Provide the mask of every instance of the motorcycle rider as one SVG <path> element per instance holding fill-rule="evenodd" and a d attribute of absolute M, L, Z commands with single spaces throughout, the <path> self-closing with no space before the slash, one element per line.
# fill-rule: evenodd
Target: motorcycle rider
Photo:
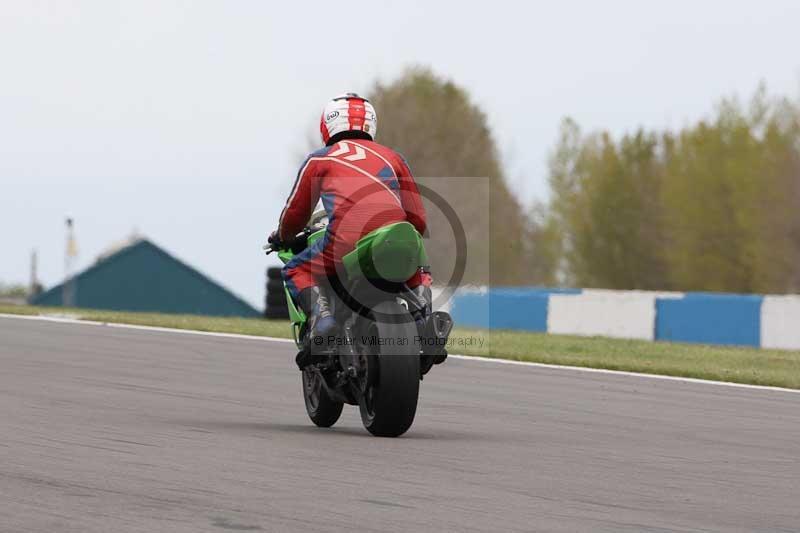
<path fill-rule="evenodd" d="M 298 254 L 284 266 L 282 274 L 291 296 L 308 317 L 311 336 L 328 336 L 336 327 L 324 289 L 328 276 L 334 276 L 343 256 L 353 250 L 358 240 L 376 229 L 395 222 L 409 221 L 421 235 L 426 232 L 426 215 L 417 186 L 406 162 L 398 153 L 374 141 L 377 130 L 377 117 L 371 102 L 355 93 L 347 93 L 334 98 L 325 105 L 320 121 L 320 134 L 325 147 L 310 154 L 301 166 L 289 197 L 279 219 L 278 229 L 270 235 L 269 242 L 289 243 L 303 230 L 320 199 L 330 221 L 324 237 Z M 431 313 L 431 276 L 427 266 L 423 265 L 407 283 L 420 301 L 422 308 L 414 312 L 415 318 L 421 326 Z"/>

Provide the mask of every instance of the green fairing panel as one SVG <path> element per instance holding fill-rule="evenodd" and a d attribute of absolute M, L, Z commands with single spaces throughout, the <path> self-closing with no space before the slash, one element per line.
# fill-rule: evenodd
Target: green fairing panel
<path fill-rule="evenodd" d="M 406 281 L 422 266 L 427 265 L 427 257 L 421 235 L 409 222 L 399 222 L 379 228 L 370 233 L 359 240 L 354 250 L 343 257 L 343 263 L 349 278 L 360 277 L 384 279 L 396 282 Z"/>
<path fill-rule="evenodd" d="M 288 288 L 285 288 L 287 305 L 291 322 L 300 324 L 306 321 L 306 317 L 303 311 L 297 306 L 295 304 L 289 292 Z"/>

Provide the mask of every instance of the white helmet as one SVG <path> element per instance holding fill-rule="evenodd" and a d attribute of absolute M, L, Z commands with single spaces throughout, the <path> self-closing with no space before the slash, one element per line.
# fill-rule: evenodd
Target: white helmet
<path fill-rule="evenodd" d="M 355 93 L 346 93 L 332 99 L 325 107 L 322 114 L 320 124 L 320 131 L 323 143 L 327 144 L 330 138 L 339 133 L 346 131 L 362 131 L 374 139 L 377 131 L 377 116 L 371 102 Z"/>

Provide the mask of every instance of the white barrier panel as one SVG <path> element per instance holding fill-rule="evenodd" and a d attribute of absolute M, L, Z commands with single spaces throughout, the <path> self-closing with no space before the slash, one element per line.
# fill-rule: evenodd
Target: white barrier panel
<path fill-rule="evenodd" d="M 761 307 L 761 347 L 766 348 L 789 349 L 800 349 L 800 296 L 765 296 Z"/>
<path fill-rule="evenodd" d="M 584 290 L 582 294 L 568 295 L 554 294 L 549 297 L 548 320 L 548 333 L 560 334 L 654 340 L 655 332 L 656 298 L 681 298 L 683 293 L 667 293 L 640 291 L 595 290 Z"/>

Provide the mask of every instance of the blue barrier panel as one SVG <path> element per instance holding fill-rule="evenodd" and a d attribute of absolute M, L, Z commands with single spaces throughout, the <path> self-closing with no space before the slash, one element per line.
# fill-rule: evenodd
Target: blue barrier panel
<path fill-rule="evenodd" d="M 656 340 L 711 344 L 752 346 L 756 347 L 760 346 L 762 296 L 752 295 L 714 294 L 706 293 L 689 293 L 681 299 L 659 298 L 656 302 L 656 319 L 655 336 Z"/>
<path fill-rule="evenodd" d="M 452 305 L 451 314 L 456 325 L 461 326 L 489 328 L 489 293 L 463 293 L 454 295 L 451 303 Z"/>
<path fill-rule="evenodd" d="M 511 329 L 541 332 L 547 332 L 547 317 L 549 294 L 539 292 L 526 294 L 502 293 L 491 293 L 489 303 L 489 319 L 491 329 Z"/>
<path fill-rule="evenodd" d="M 555 289 L 532 287 L 500 287 L 491 289 L 484 293 L 465 293 L 457 294 L 453 301 L 452 313 L 455 324 L 459 326 L 501 329 L 511 329 L 542 332 L 547 332 L 547 318 L 549 295 L 555 293 L 578 294 L 581 289 Z"/>

